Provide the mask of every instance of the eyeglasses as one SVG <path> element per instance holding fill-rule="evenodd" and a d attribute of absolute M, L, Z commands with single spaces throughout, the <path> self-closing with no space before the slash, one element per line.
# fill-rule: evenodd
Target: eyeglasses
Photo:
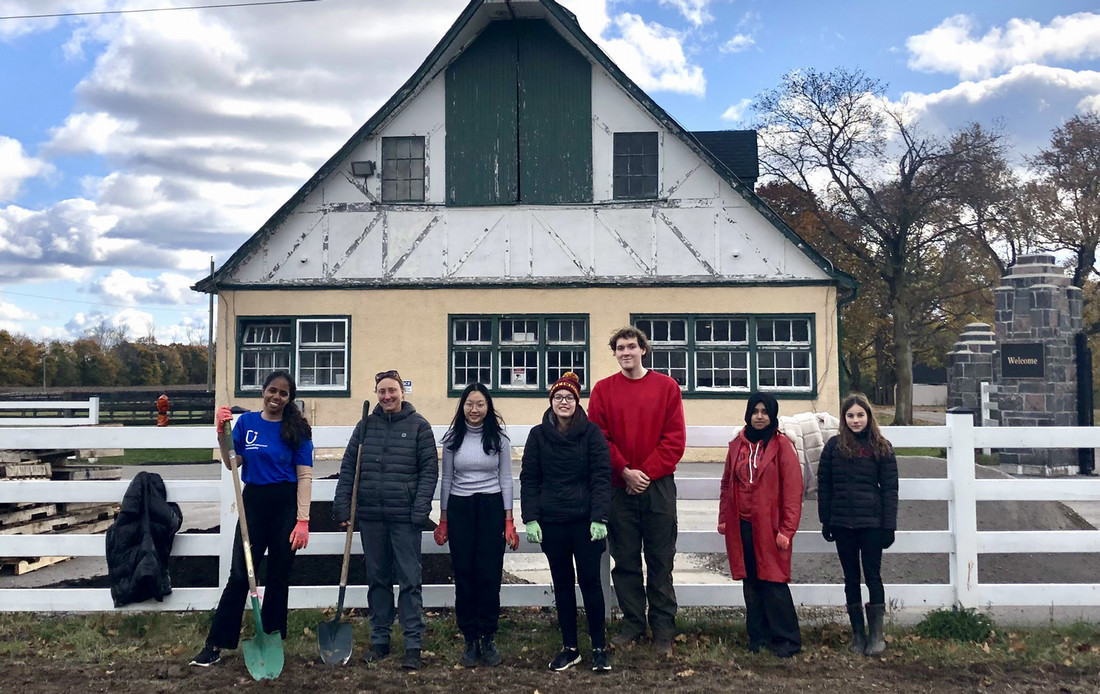
<path fill-rule="evenodd" d="M 402 380 L 397 370 L 389 370 L 376 373 L 375 378 L 376 385 L 382 380 L 388 378 L 396 380 L 400 383 Z"/>
<path fill-rule="evenodd" d="M 555 403 L 568 403 L 575 402 L 575 398 L 571 395 L 556 395 L 551 399 Z"/>

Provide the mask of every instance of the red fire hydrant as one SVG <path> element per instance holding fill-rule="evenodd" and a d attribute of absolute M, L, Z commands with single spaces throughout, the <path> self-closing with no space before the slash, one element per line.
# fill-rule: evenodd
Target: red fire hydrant
<path fill-rule="evenodd" d="M 166 394 L 162 394 L 157 400 L 156 405 L 158 413 L 157 420 L 157 426 L 162 427 L 167 426 L 169 422 L 168 415 L 170 408 L 170 403 Z"/>

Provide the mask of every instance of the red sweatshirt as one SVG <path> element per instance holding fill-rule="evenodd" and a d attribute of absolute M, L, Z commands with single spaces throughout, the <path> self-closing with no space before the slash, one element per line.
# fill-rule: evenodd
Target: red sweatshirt
<path fill-rule="evenodd" d="M 621 472 L 627 467 L 644 472 L 652 481 L 673 474 L 685 450 L 686 437 L 685 422 L 680 388 L 673 379 L 650 369 L 642 378 L 634 380 L 628 378 L 620 372 L 597 382 L 591 393 L 588 411 L 589 420 L 601 427 L 611 450 L 612 484 L 620 489 L 625 487 Z"/>

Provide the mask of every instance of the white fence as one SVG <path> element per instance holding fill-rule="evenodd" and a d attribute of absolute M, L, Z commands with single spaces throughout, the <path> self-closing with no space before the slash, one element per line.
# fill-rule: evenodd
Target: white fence
<path fill-rule="evenodd" d="M 888 427 L 883 430 L 896 447 L 946 447 L 948 454 L 948 479 L 901 479 L 901 499 L 948 501 L 948 531 L 900 531 L 889 553 L 950 554 L 950 581 L 945 584 L 892 584 L 886 592 L 896 607 L 922 610 L 955 604 L 965 607 L 1100 607 L 1100 584 L 991 584 L 978 582 L 978 555 L 985 553 L 1075 553 L 1100 551 L 1100 532 L 1078 531 L 977 532 L 976 501 L 991 500 L 1100 501 L 1100 478 L 976 480 L 975 448 L 1100 448 L 1100 427 L 1058 427 L 974 428 L 970 414 L 948 414 L 944 427 Z M 145 427 L 0 429 L 0 449 L 34 450 L 64 446 L 82 449 L 127 448 L 215 448 L 215 435 L 213 427 Z M 218 481 L 166 480 L 170 501 L 221 503 L 221 534 L 178 534 L 173 550 L 174 555 L 219 555 L 223 583 L 228 570 L 235 515 L 232 485 L 227 471 Z M 124 481 L 0 481 L 0 503 L 35 502 L 108 502 L 121 500 L 128 483 Z M 0 611 L 108 611 L 114 609 L 108 589 L 0 588 Z M 104 535 L 0 535 L 0 556 L 104 556 Z M 678 601 L 682 606 L 744 605 L 739 584 L 676 584 Z M 216 604 L 221 588 L 177 588 L 161 603 L 149 602 L 122 608 L 129 610 L 207 610 Z M 845 600 L 840 584 L 792 584 L 797 604 L 841 607 Z M 504 585 L 501 594 L 502 605 L 552 605 L 550 585 Z M 677 551 L 691 553 L 724 553 L 724 539 L 714 531 L 680 531 Z M 718 499 L 719 479 L 681 477 L 677 482 L 681 504 Z M 291 607 L 327 607 L 334 604 L 336 590 L 330 586 L 291 587 Z M 725 447 L 734 429 L 723 427 L 688 427 L 688 444 L 693 447 Z M 343 533 L 314 533 L 302 555 L 343 553 Z M 344 448 L 352 427 L 314 427 L 314 441 L 319 448 Z M 799 532 L 794 552 L 832 553 L 836 550 L 816 532 Z M 453 585 L 424 585 L 425 606 L 453 606 Z M 314 500 L 332 500 L 335 480 L 314 480 Z M 348 607 L 366 607 L 366 590 L 351 590 L 345 599 Z M 425 553 L 445 553 L 426 531 L 421 545 Z M 508 427 L 513 442 L 525 442 L 528 425 Z M 520 552 L 539 552 L 538 546 L 527 544 L 521 533 Z"/>
<path fill-rule="evenodd" d="M 63 410 L 88 410 L 88 417 L 0 417 L 0 426 L 55 427 L 95 425 L 99 424 L 100 404 L 99 396 L 94 396 L 85 401 L 12 401 L 0 402 L 0 411 L 5 410 L 19 411 L 36 410 L 54 411 Z"/>

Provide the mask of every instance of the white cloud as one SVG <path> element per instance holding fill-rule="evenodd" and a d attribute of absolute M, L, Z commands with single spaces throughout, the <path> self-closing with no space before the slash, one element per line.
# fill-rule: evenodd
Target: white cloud
<path fill-rule="evenodd" d="M 966 15 L 956 15 L 948 18 L 929 31 L 911 37 L 906 41 L 910 54 L 908 65 L 913 69 L 928 72 L 955 73 L 962 79 L 985 78 L 1023 64 L 1056 61 L 1072 61 L 1100 57 L 1100 14 L 1083 12 L 1065 16 L 1058 16 L 1045 26 L 1032 19 L 1011 19 L 1002 27 L 991 28 L 981 37 L 975 35 L 977 28 L 974 19 Z"/>
<path fill-rule="evenodd" d="M 691 94 L 701 96 L 705 94 L 706 81 L 701 67 L 693 64 L 685 57 L 681 34 L 657 23 L 647 23 L 638 15 L 626 13 L 617 16 L 614 21 L 621 34 L 621 38 L 604 40 L 604 48 L 612 60 L 646 92 L 667 91 Z"/>
<path fill-rule="evenodd" d="M 751 98 L 744 98 L 732 105 L 720 116 L 722 120 L 730 122 L 742 122 L 752 103 Z"/>
<path fill-rule="evenodd" d="M 949 89 L 929 94 L 906 93 L 901 100 L 920 118 L 923 126 L 936 133 L 945 134 L 973 121 L 990 125 L 1002 120 L 1010 133 L 1014 151 L 1020 154 L 1030 154 L 1049 143 L 1051 132 L 1071 115 L 1095 107 L 1100 99 L 1100 71 L 1076 71 L 1062 68 L 1033 65 L 1016 66 L 1003 75 L 985 80 L 963 82 Z"/>
<path fill-rule="evenodd" d="M 90 293 L 103 297 L 106 302 L 137 305 L 144 304 L 161 304 L 180 305 L 191 304 L 200 305 L 204 303 L 204 297 L 190 290 L 190 286 L 195 282 L 194 278 L 174 273 L 163 273 L 155 277 L 140 277 L 120 269 L 114 269 L 106 275 L 92 282 L 89 289 Z"/>
<path fill-rule="evenodd" d="M 750 49 L 755 43 L 755 39 L 750 35 L 740 33 L 735 35 L 720 46 L 720 51 L 724 53 L 737 53 Z"/>
<path fill-rule="evenodd" d="M 53 167 L 39 159 L 27 155 L 19 141 L 0 135 L 0 199 L 11 199 L 15 197 L 26 179 L 53 171 Z"/>
<path fill-rule="evenodd" d="M 6 322 L 35 320 L 39 317 L 35 313 L 28 311 L 14 304 L 8 302 L 0 301 L 0 321 Z"/>
<path fill-rule="evenodd" d="M 711 0 L 659 0 L 661 6 L 672 6 L 677 10 L 692 24 L 697 27 L 713 21 L 714 17 L 710 14 L 708 10 Z"/>

